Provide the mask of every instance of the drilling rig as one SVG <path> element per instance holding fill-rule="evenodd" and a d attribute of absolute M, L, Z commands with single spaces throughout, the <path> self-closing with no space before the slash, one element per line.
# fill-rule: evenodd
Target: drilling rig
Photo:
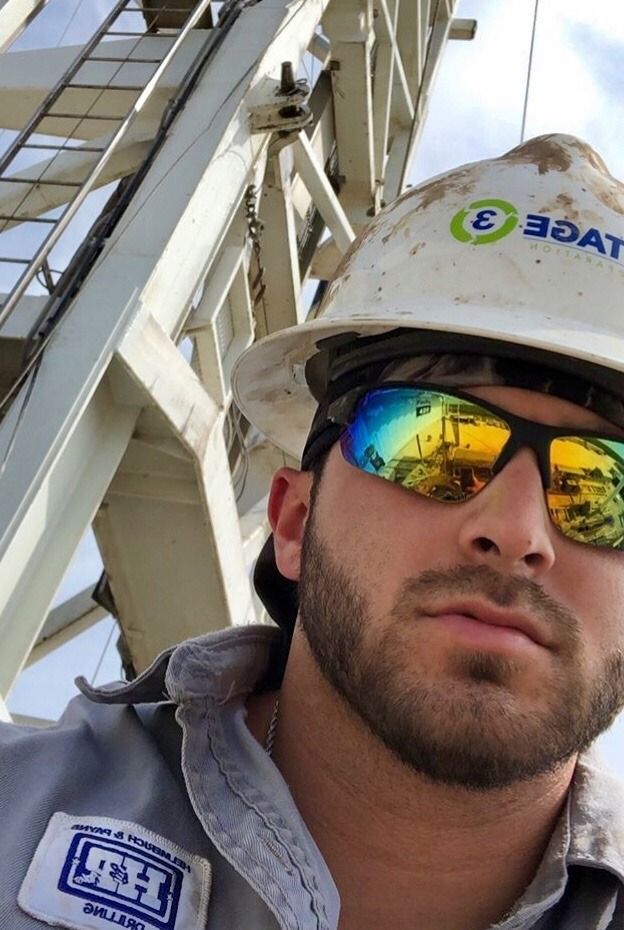
<path fill-rule="evenodd" d="M 381 207 L 403 191 L 446 41 L 473 38 L 476 22 L 454 18 L 456 0 L 113 0 L 82 45 L 12 51 L 10 46 L 47 11 L 42 0 L 8 0 L 0 11 L 0 125 L 11 138 L 0 157 L 0 671 L 0 712 L 9 719 L 5 698 L 23 667 L 109 612 L 119 622 L 121 655 L 128 677 L 138 674 L 165 648 L 187 637 L 230 625 L 265 620 L 250 580 L 253 563 L 266 537 L 265 497 L 272 472 L 286 461 L 285 455 L 250 427 L 231 400 L 230 373 L 239 354 L 256 339 L 314 316 L 327 281 L 354 238 Z M 52 610 L 51 604 L 73 554 L 91 525 L 105 566 L 99 583 Z"/>

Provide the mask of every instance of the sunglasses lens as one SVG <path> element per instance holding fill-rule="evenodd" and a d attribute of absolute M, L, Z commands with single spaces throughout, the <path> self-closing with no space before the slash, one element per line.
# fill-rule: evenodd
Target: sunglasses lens
<path fill-rule="evenodd" d="M 463 501 L 473 496 L 492 478 L 494 465 L 510 435 L 510 427 L 495 414 L 469 400 L 445 393 L 422 389 L 398 387 L 388 387 L 370 390 L 357 405 L 352 421 L 343 432 L 340 442 L 343 456 L 348 464 L 439 501 Z"/>
<path fill-rule="evenodd" d="M 549 510 L 554 523 L 568 538 L 592 545 L 620 549 L 624 549 L 624 442 L 586 437 L 562 437 L 552 441 L 550 451 L 551 486 L 547 493 Z"/>

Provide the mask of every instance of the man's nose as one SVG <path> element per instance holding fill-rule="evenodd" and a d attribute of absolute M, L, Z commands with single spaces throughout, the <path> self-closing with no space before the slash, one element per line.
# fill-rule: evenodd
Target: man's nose
<path fill-rule="evenodd" d="M 533 452 L 525 448 L 518 452 L 486 487 L 463 507 L 463 522 L 460 529 L 459 544 L 463 558 L 473 564 L 487 564 L 500 570 L 536 579 L 550 570 L 556 561 L 553 540 L 555 531 L 549 516 L 538 465 Z"/>

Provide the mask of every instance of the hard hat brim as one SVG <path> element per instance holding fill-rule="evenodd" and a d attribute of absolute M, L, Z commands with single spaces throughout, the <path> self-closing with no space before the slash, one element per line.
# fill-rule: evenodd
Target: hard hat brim
<path fill-rule="evenodd" d="M 537 310 L 492 307 L 462 304 L 452 305 L 458 319 L 449 325 L 449 306 L 446 302 L 438 307 L 428 307 L 426 319 L 412 308 L 387 310 L 374 319 L 354 314 L 343 320 L 318 319 L 282 330 L 263 339 L 246 350 L 237 361 L 232 376 L 233 397 L 244 415 L 277 446 L 299 460 L 317 406 L 306 380 L 305 364 L 317 351 L 317 342 L 346 332 L 364 336 L 380 335 L 398 329 L 412 329 L 437 334 L 437 351 L 457 351 L 457 336 L 468 337 L 472 344 L 470 351 L 476 351 L 474 340 L 483 341 L 483 353 L 497 354 L 491 343 L 498 344 L 500 353 L 532 361 L 548 359 L 551 365 L 579 375 L 621 396 L 624 392 L 624 338 L 574 322 L 574 329 L 566 328 L 565 322 Z M 431 340 L 427 339 L 426 351 L 433 351 Z M 522 343 L 518 341 L 522 327 Z"/>

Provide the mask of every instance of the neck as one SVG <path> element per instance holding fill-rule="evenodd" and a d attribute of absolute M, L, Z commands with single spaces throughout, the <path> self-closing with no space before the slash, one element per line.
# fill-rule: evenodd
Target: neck
<path fill-rule="evenodd" d="M 574 760 L 553 773 L 505 789 L 479 792 L 435 784 L 407 768 L 375 738 L 321 676 L 302 633 L 295 634 L 280 695 L 279 715 L 273 757 L 288 784 L 298 808 L 331 871 L 341 897 L 340 930 L 371 930 L 385 924 L 399 930 L 420 926 L 440 930 L 482 930 L 504 917 L 533 878 L 562 808 L 574 769 Z M 250 727 L 263 742 L 273 706 L 271 699 L 250 708 Z"/>

